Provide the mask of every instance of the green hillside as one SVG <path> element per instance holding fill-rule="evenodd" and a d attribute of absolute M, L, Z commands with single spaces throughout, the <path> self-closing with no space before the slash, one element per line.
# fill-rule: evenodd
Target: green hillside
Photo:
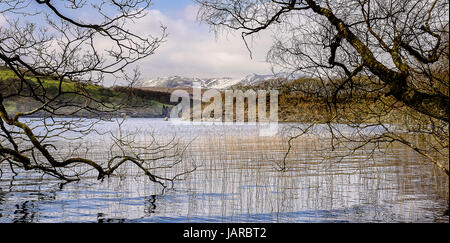
<path fill-rule="evenodd" d="M 61 85 L 61 90 L 68 93 L 58 97 L 50 104 L 56 108 L 64 104 L 71 104 L 58 109 L 58 113 L 69 114 L 75 116 L 95 116 L 104 115 L 117 116 L 125 114 L 132 117 L 166 117 L 168 110 L 171 106 L 169 93 L 117 86 L 109 88 L 98 85 L 64 80 Z M 0 93 L 5 97 L 12 94 L 16 94 L 20 92 L 21 95 L 14 95 L 4 100 L 4 104 L 9 114 L 14 114 L 18 112 L 26 112 L 35 109 L 39 104 L 34 99 L 29 97 L 32 91 L 39 96 L 44 96 L 50 98 L 55 97 L 58 93 L 60 82 L 50 77 L 40 77 L 41 84 L 39 84 L 36 77 L 31 75 L 25 77 L 29 85 L 20 86 L 20 83 L 14 72 L 5 67 L 0 67 Z M 91 112 L 84 110 L 74 113 L 79 107 L 87 104 L 103 112 Z M 32 115 L 35 116 L 45 116 L 47 112 L 39 112 Z"/>

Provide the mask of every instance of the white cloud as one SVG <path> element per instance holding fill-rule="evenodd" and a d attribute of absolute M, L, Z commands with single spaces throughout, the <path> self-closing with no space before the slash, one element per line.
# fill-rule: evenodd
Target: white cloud
<path fill-rule="evenodd" d="M 192 21 L 196 21 L 197 17 L 198 7 L 197 7 L 194 5 L 188 5 L 183 11 L 183 17 L 185 20 Z"/>
<path fill-rule="evenodd" d="M 157 10 L 150 10 L 148 15 L 137 22 L 133 25 L 134 31 L 142 35 L 148 33 L 155 34 L 159 32 L 161 23 L 166 26 L 169 34 L 167 41 L 156 51 L 156 54 L 149 57 L 139 63 L 144 78 L 152 78 L 165 76 L 178 75 L 193 77 L 241 77 L 252 73 L 265 74 L 270 73 L 270 66 L 265 61 L 265 56 L 270 45 L 271 38 L 268 36 L 252 41 L 253 61 L 251 58 L 239 33 L 216 36 L 210 32 L 208 26 L 199 24 L 196 20 L 196 14 L 197 10 L 195 6 L 190 5 L 174 17 L 170 17 Z"/>
<path fill-rule="evenodd" d="M 0 27 L 6 27 L 7 23 L 6 19 L 3 14 L 0 14 Z"/>

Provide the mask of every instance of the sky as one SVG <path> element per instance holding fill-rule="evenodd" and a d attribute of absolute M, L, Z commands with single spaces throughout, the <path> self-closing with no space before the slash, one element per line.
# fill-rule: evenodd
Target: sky
<path fill-rule="evenodd" d="M 201 23 L 196 19 L 198 8 L 192 0 L 154 0 L 147 16 L 136 23 L 134 31 L 140 34 L 152 34 L 157 35 L 161 24 L 167 27 L 168 37 L 166 42 L 151 56 L 139 63 L 143 79 L 147 79 L 177 75 L 181 76 L 202 78 L 209 77 L 230 77 L 237 78 L 252 74 L 271 74 L 270 65 L 264 61 L 271 43 L 269 35 L 256 37 L 250 42 L 253 58 L 249 54 L 239 32 L 224 33 L 217 36 L 210 30 L 210 26 Z"/>
<path fill-rule="evenodd" d="M 264 33 L 247 40 L 251 48 L 252 59 L 239 32 L 226 32 L 216 35 L 207 24 L 201 23 L 197 20 L 198 7 L 193 0 L 153 0 L 152 5 L 148 10 L 148 14 L 143 18 L 137 20 L 129 26 L 131 31 L 141 36 L 161 36 L 161 25 L 167 27 L 168 36 L 165 42 L 157 49 L 155 54 L 141 60 L 137 64 L 141 72 L 143 81 L 159 77 L 177 76 L 204 78 L 218 78 L 222 77 L 239 78 L 252 74 L 272 74 L 270 66 L 265 60 L 268 50 L 272 43 L 271 33 Z M 94 10 L 85 9 L 80 13 L 64 7 L 63 2 L 55 2 L 56 6 L 67 16 L 91 22 L 95 22 L 98 15 Z M 29 8 L 39 10 L 42 6 L 38 4 L 32 4 Z M 0 13 L 0 27 L 4 24 L 5 17 Z M 29 16 L 29 21 L 36 22 L 33 16 Z M 17 16 L 12 14 L 13 18 Z"/>

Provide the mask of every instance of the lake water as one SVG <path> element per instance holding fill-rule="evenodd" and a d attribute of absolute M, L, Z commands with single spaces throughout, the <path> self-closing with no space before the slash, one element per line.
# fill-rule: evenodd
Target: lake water
<path fill-rule="evenodd" d="M 443 215 L 448 206 L 448 177 L 415 153 L 403 147 L 380 148 L 373 151 L 368 149 L 338 159 L 336 155 L 349 153 L 343 146 L 332 153 L 327 149 L 330 144 L 329 137 L 319 125 L 311 134 L 295 140 L 292 151 L 287 158 L 286 171 L 279 171 L 287 148 L 288 128 L 294 124 L 280 124 L 280 133 L 270 137 L 260 137 L 256 125 L 221 125 L 215 124 L 177 125 L 157 119 L 128 119 L 124 125 L 125 130 L 133 131 L 139 129 L 135 140 L 144 143 L 151 134 L 158 139 L 167 141 L 174 137 L 187 147 L 182 165 L 157 172 L 168 176 L 188 170 L 194 165 L 198 168 L 174 184 L 174 188 L 163 191 L 160 185 L 151 182 L 132 167 L 124 167 L 120 172 L 120 176 L 115 176 L 100 182 L 92 175 L 79 182 L 65 184 L 59 180 L 33 172 L 21 172 L 16 177 L 6 165 L 2 166 L 3 175 L 0 179 L 0 222 L 306 222 L 449 222 L 449 217 Z M 91 134 L 80 141 L 80 147 L 89 148 L 88 156 L 100 161 L 108 156 L 110 142 L 105 136 Z M 97 125 L 100 130 L 114 130 L 114 123 L 104 123 Z M 59 141 L 58 146 L 62 148 L 76 147 L 75 142 Z M 351 134 L 351 129 L 342 128 Z"/>

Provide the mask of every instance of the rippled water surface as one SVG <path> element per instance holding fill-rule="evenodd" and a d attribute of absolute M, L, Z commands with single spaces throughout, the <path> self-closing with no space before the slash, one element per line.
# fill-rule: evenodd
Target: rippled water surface
<path fill-rule="evenodd" d="M 227 125 L 177 125 L 157 119 L 129 119 L 126 123 L 127 129 L 140 128 L 139 136 L 143 139 L 153 130 L 155 137 L 165 139 L 175 136 L 186 144 L 192 141 L 186 152 L 186 165 L 195 164 L 198 168 L 183 180 L 175 182 L 174 189 L 162 192 L 161 186 L 150 182 L 146 177 L 136 175 L 132 168 L 125 168 L 120 175 L 99 182 L 92 176 L 79 182 L 64 184 L 58 180 L 30 172 L 21 172 L 16 177 L 6 166 L 2 167 L 3 175 L 0 180 L 0 222 L 448 222 L 448 216 L 442 216 L 448 207 L 448 177 L 414 153 L 402 147 L 359 152 L 340 160 L 321 150 L 330 145 L 326 135 L 318 133 L 297 139 L 287 160 L 286 171 L 279 171 L 287 146 L 287 136 L 283 132 L 271 137 L 259 137 L 257 127 L 250 125 L 231 126 Z M 103 138 L 90 135 L 84 139 L 82 146 L 90 147 L 92 158 L 100 160 L 106 156 L 108 149 Z M 110 129 L 107 123 L 101 125 L 103 129 Z M 281 130 L 291 125 L 283 124 Z M 60 146 L 68 146 L 62 140 Z M 344 153 L 348 151 L 342 150 L 334 153 Z"/>

